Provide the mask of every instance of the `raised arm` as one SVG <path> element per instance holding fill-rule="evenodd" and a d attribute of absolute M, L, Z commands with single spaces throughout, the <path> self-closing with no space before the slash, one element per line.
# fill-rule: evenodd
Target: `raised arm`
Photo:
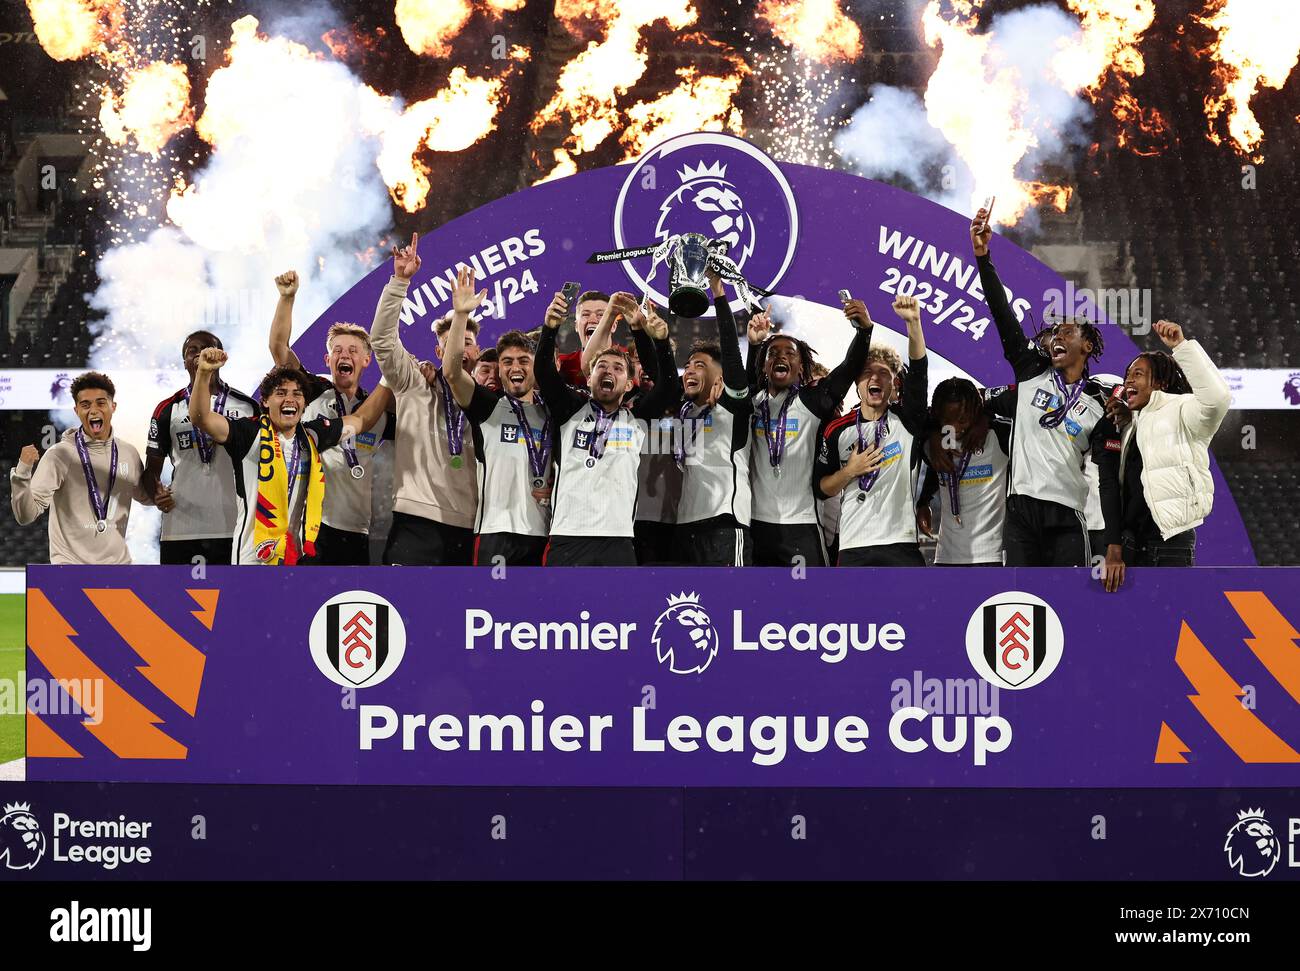
<path fill-rule="evenodd" d="M 227 354 L 218 348 L 210 347 L 204 349 L 200 355 L 188 407 L 192 427 L 205 433 L 219 444 L 224 444 L 229 436 L 229 423 L 225 416 L 213 411 L 211 405 L 211 381 L 213 373 L 227 362 Z"/>
<path fill-rule="evenodd" d="M 856 382 L 866 364 L 874 324 L 863 300 L 850 300 L 844 307 L 845 316 L 852 321 L 857 329 L 843 361 L 830 372 L 828 377 L 814 387 L 801 389 L 801 398 L 808 407 L 823 420 L 833 417 L 848 391 Z"/>
<path fill-rule="evenodd" d="M 401 249 L 394 247 L 394 275 L 386 285 L 380 298 L 370 333 L 371 345 L 383 376 L 395 394 L 400 394 L 424 382 L 424 377 L 402 344 L 399 333 L 399 318 L 411 279 L 420 268 L 421 262 L 417 250 L 418 237 L 413 232 L 410 245 Z"/>
<path fill-rule="evenodd" d="M 634 328 L 633 335 L 636 340 L 643 367 L 654 384 L 650 393 L 633 404 L 633 413 L 638 417 L 649 419 L 662 417 L 682 396 L 681 384 L 672 351 L 667 324 L 653 311 L 644 319 L 644 331 Z M 648 341 L 650 347 L 644 347 Z"/>
<path fill-rule="evenodd" d="M 462 266 L 458 271 L 457 280 L 452 293 L 453 313 L 450 326 L 444 342 L 446 354 L 443 363 L 442 372 L 449 384 L 456 402 L 462 409 L 468 407 L 474 396 L 475 383 L 464 368 L 465 333 L 470 315 L 474 308 L 481 304 L 486 295 L 486 290 L 475 293 L 475 273 L 470 267 Z"/>
<path fill-rule="evenodd" d="M 612 338 L 619 312 L 612 296 L 604 313 L 594 332 L 583 348 L 580 359 L 581 371 L 584 377 L 589 375 L 597 357 L 612 346 Z"/>
<path fill-rule="evenodd" d="M 1161 320 L 1154 325 L 1154 330 L 1170 350 L 1192 388 L 1190 399 L 1180 402 L 1182 421 L 1197 439 L 1208 440 L 1214 436 L 1231 406 L 1231 392 L 1226 382 L 1198 341 L 1186 339 L 1179 324 Z"/>
<path fill-rule="evenodd" d="M 16 521 L 21 525 L 29 525 L 48 509 L 54 494 L 63 483 L 66 467 L 55 456 L 47 455 L 43 462 L 40 458 L 40 453 L 33 444 L 23 447 L 18 463 L 11 472 L 11 505 Z"/>
<path fill-rule="evenodd" d="M 274 279 L 279 293 L 279 297 L 272 321 L 269 338 L 269 350 L 276 366 L 290 366 L 303 370 L 301 362 L 290 346 L 292 331 L 292 314 L 294 302 L 299 286 L 299 279 L 297 273 L 291 270 L 281 274 Z"/>
<path fill-rule="evenodd" d="M 536 384 L 552 416 L 553 426 L 558 430 L 586 401 L 585 396 L 565 383 L 556 368 L 555 355 L 556 332 L 565 315 L 565 302 L 561 293 L 556 293 L 547 311 L 536 351 L 534 362 L 534 373 Z"/>
<path fill-rule="evenodd" d="M 723 282 L 716 273 L 710 273 L 710 283 L 714 304 L 722 364 L 724 393 L 730 397 L 743 397 L 749 393 L 749 383 L 746 368 L 740 354 L 739 343 L 734 317 L 725 294 Z"/>
<path fill-rule="evenodd" d="M 767 310 L 750 316 L 747 326 L 747 350 L 745 364 L 746 376 L 751 394 L 757 394 L 761 385 L 761 377 L 758 373 L 757 366 L 758 349 L 771 333 L 771 320 Z"/>
<path fill-rule="evenodd" d="M 1004 288 L 989 255 L 989 247 L 992 231 L 987 221 L 987 211 L 981 208 L 971 222 L 970 233 L 986 303 L 997 328 L 1005 359 L 1011 364 L 1017 380 L 1022 380 L 1042 372 L 1048 366 L 1045 359 L 1031 344 L 1009 302 Z"/>
<path fill-rule="evenodd" d="M 914 296 L 898 296 L 893 305 L 894 311 L 906 325 L 908 336 L 908 367 L 903 383 L 900 417 L 907 430 L 915 436 L 921 435 L 925 427 L 928 411 L 928 361 L 919 303 Z"/>

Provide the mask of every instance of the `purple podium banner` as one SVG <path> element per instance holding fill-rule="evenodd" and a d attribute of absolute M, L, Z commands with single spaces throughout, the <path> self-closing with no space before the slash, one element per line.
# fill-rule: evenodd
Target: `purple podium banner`
<path fill-rule="evenodd" d="M 841 359 L 853 333 L 841 314 L 837 293 L 844 288 L 865 302 L 876 325 L 874 340 L 902 350 L 907 339 L 890 306 L 898 294 L 917 296 L 922 307 L 932 383 L 957 374 L 988 388 L 1014 382 L 986 304 L 969 239 L 967 217 L 903 190 L 843 172 L 775 161 L 745 140 L 727 134 L 698 132 L 666 140 L 634 163 L 596 169 L 513 193 L 440 226 L 419 240 L 422 268 L 413 279 L 399 325 L 404 346 L 422 358 L 436 359 L 433 323 L 448 312 L 457 266 L 472 266 L 486 295 L 479 343 L 486 347 L 507 329 L 539 327 L 552 297 L 569 280 L 586 289 L 629 291 L 667 306 L 668 270 L 648 256 L 588 263 L 593 254 L 656 245 L 680 233 L 695 232 L 728 242 L 730 254 L 749 283 L 772 292 L 773 317 L 783 330 L 809 341 L 829 367 Z M 1091 371 L 1119 380 L 1139 350 L 1128 332 L 1149 333 L 1152 316 L 1179 319 L 1180 307 L 1149 307 L 1138 290 L 1083 290 L 1004 237 L 992 240 L 992 256 L 1022 327 L 1032 335 L 1051 317 L 1078 315 L 1104 322 L 1105 352 Z M 1253 550 L 1230 491 L 1212 459 L 1216 487 L 1214 512 L 1198 531 L 1198 564 L 1220 566 L 1256 565 Z M 300 335 L 294 345 L 302 360 L 319 360 L 330 324 L 343 320 L 368 325 L 393 266 L 390 260 L 361 279 Z M 379 366 L 373 362 L 362 379 L 370 387 L 379 380 Z"/>
<path fill-rule="evenodd" d="M 28 780 L 486 786 L 804 787 L 1279 787 L 1300 784 L 1300 573 L 1286 569 L 1133 570 L 1122 593 L 1106 595 L 1086 570 L 730 570 L 640 569 L 210 568 L 202 579 L 181 567 L 85 568 L 36 566 L 28 574 Z"/>

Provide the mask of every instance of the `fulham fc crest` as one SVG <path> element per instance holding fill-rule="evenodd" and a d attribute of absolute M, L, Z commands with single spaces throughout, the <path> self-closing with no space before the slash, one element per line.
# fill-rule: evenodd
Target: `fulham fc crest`
<path fill-rule="evenodd" d="M 1055 611 L 1044 601 L 1034 595 L 1018 592 L 1007 592 L 987 599 L 972 615 L 967 628 L 967 652 L 972 664 L 981 677 L 998 688 L 1016 690 L 1028 688 L 1046 679 L 1059 663 L 1063 650 L 1063 631 Z"/>
<path fill-rule="evenodd" d="M 320 607 L 313 620 L 310 633 L 311 652 L 318 669 L 334 682 L 346 687 L 372 687 L 389 677 L 401 661 L 405 646 L 405 630 L 401 617 L 387 600 L 367 591 L 350 591 L 333 597 Z"/>

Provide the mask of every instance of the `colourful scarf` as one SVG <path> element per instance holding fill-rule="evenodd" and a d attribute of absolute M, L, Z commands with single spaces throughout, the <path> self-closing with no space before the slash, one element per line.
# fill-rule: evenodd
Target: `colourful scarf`
<path fill-rule="evenodd" d="M 254 530 L 254 542 L 257 561 L 269 565 L 295 565 L 302 556 L 315 556 L 315 545 L 321 522 L 325 485 L 323 468 L 314 440 L 299 428 L 295 429 L 294 455 L 288 459 L 284 454 L 279 435 L 265 414 L 260 420 L 258 486 Z M 294 488 L 297 483 L 304 439 L 308 465 L 307 492 L 300 538 L 290 535 L 288 530 Z"/>

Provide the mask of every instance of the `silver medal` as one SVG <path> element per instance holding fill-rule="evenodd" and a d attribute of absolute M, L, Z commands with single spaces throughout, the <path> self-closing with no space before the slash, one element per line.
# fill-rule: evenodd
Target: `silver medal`
<path fill-rule="evenodd" d="M 361 480 L 365 475 L 365 470 L 363 466 L 358 465 L 351 468 L 351 474 L 354 479 Z"/>
<path fill-rule="evenodd" d="M 102 533 L 106 532 L 107 528 L 107 522 L 101 519 L 97 521 L 96 525 L 96 529 L 98 533 Z"/>

